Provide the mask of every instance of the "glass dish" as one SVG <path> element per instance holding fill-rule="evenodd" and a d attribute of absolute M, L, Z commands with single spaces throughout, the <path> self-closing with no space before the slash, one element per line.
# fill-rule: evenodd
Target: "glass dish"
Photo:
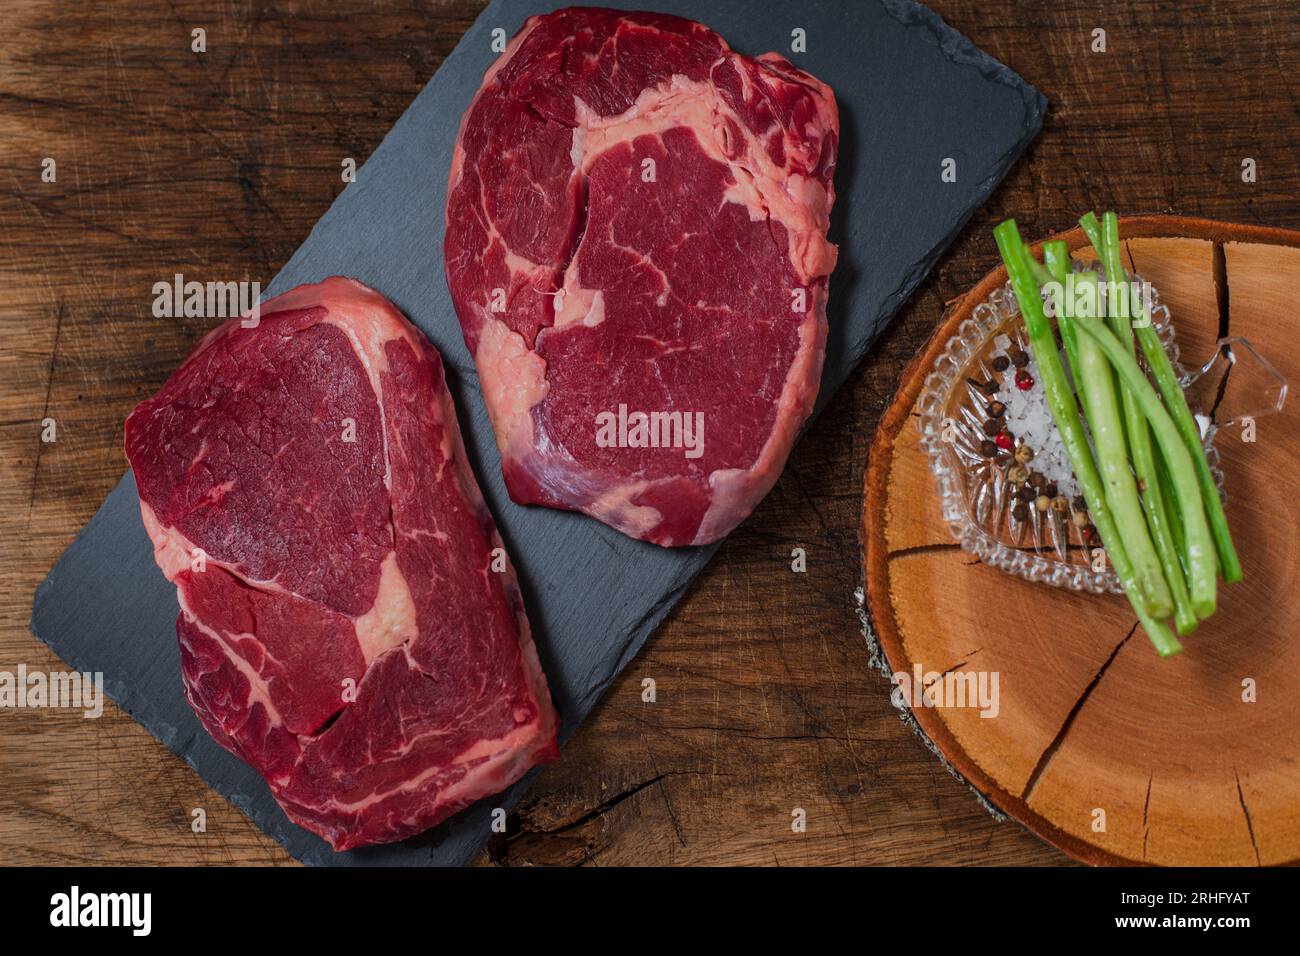
<path fill-rule="evenodd" d="M 1010 376 L 1012 370 L 996 374 L 990 362 L 999 351 L 994 339 L 1005 334 L 1018 348 L 1028 351 L 1027 336 L 1009 283 L 976 306 L 951 337 L 926 380 L 918 400 L 920 440 L 937 483 L 943 517 L 959 546 L 985 563 L 1026 579 L 1081 591 L 1121 593 L 1119 581 L 1107 564 L 1103 570 L 1094 569 L 1091 551 L 1099 543 L 1087 544 L 1071 513 L 1029 508 L 1028 520 L 1015 520 L 1006 471 L 1015 463 L 1008 453 L 991 459 L 980 452 L 988 398 L 972 384 Z M 1160 302 L 1158 290 L 1151 288 L 1151 319 L 1201 427 L 1207 456 L 1221 495 L 1225 485 L 1213 439 L 1222 426 L 1280 411 L 1285 401 L 1288 384 L 1244 337 L 1224 337 L 1207 361 L 1190 373 L 1182 364 L 1169 309 Z M 1104 271 L 1095 263 L 1075 263 L 1075 271 Z"/>

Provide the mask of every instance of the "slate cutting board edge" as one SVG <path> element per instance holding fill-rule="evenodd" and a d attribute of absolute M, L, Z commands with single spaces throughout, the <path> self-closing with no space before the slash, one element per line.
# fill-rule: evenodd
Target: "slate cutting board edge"
<path fill-rule="evenodd" d="M 180 697 L 174 631 L 175 591 L 157 575 L 139 520 L 133 482 L 129 472 L 36 592 L 31 630 L 78 669 L 104 670 L 108 694 L 297 857 L 307 863 L 345 865 L 376 863 L 403 865 L 469 862 L 482 844 L 491 807 L 513 807 L 538 771 L 534 771 L 505 793 L 481 802 L 433 832 L 444 834 L 430 845 L 415 841 L 340 854 L 288 822 L 255 773 L 209 739 Z M 438 269 L 434 295 L 414 296 L 410 275 L 377 285 L 436 342 L 452 372 L 463 430 L 479 451 L 473 464 L 513 554 L 527 562 L 536 543 L 525 533 L 543 521 L 564 535 L 603 538 L 601 544 L 659 571 L 643 576 L 660 587 L 649 607 L 619 624 L 622 643 L 571 647 L 548 670 L 562 715 L 562 738 L 566 740 L 688 587 L 716 547 L 680 550 L 670 559 L 659 549 L 629 540 L 583 517 L 552 512 L 539 520 L 532 509 L 520 509 L 505 502 L 496 448 L 487 426 L 472 368 Z M 433 239 L 440 242 L 446 167 L 459 118 L 491 57 L 486 55 L 488 30 L 501 25 L 511 34 L 527 15 L 566 4 L 493 0 L 386 136 L 268 287 L 267 296 L 336 271 L 328 260 L 382 273 L 385 262 L 366 264 L 361 247 L 339 253 L 329 245 L 340 224 L 387 198 L 374 187 L 379 173 L 402 158 L 402 141 L 423 121 L 438 124 L 448 112 L 456 121 L 424 130 L 434 138 L 433 190 L 438 206 Z M 1025 110 L 1018 129 L 945 221 L 934 225 L 928 245 L 916 254 L 891 289 L 881 291 L 863 327 L 848 328 L 864 312 L 851 309 L 877 271 L 852 277 L 846 289 L 832 286 L 833 302 L 847 317 L 838 333 L 855 336 L 833 366 L 830 355 L 817 410 L 822 408 L 940 254 L 1039 131 L 1045 100 L 1011 71 L 986 56 L 927 9 L 903 0 L 879 0 L 880 10 L 904 26 L 922 26 L 925 43 L 937 47 L 946 61 L 975 69 L 980 78 L 1019 92 Z M 163 596 L 170 611 L 163 659 L 162 699 L 136 690 L 137 681 L 115 677 L 121 659 L 95 660 L 98 643 L 66 625 L 55 635 L 52 602 L 70 601 L 81 624 L 100 622 L 69 577 L 94 572 L 92 546 L 118 545 L 119 533 L 146 542 L 135 554 L 134 569 L 141 591 Z M 609 6 L 656 8 L 692 15 L 714 27 L 745 53 L 764 52 L 742 42 L 754 19 L 752 5 L 723 0 L 702 13 L 685 0 L 642 3 L 614 0 Z M 531 615 L 551 622 L 557 601 L 541 598 L 538 590 L 550 567 L 520 568 Z M 842 244 L 859 238 L 846 216 L 849 197 L 841 187 Z M 544 659 L 565 649 L 550 647 L 566 634 L 538 635 Z M 418 228 L 419 215 L 405 203 L 392 219 Z M 584 665 L 579 687 L 569 692 L 569 666 L 579 657 Z M 851 13 L 832 0 L 815 4 L 824 14 L 845 18 Z M 404 184 L 420 183 L 429 174 L 428 156 Z M 120 616 L 130 616 L 130 598 L 148 602 L 144 593 L 121 598 Z M 851 84 L 831 82 L 844 106 Z M 817 15 L 817 8 L 800 9 L 800 23 Z M 874 13 L 864 5 L 850 14 L 870 18 Z M 460 102 L 435 103 L 442 92 Z M 815 62 L 798 63 L 824 76 Z M 759 45 L 771 49 L 770 32 Z"/>

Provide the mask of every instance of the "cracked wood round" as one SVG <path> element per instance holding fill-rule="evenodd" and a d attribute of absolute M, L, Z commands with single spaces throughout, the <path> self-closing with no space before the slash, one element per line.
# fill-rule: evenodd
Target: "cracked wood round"
<path fill-rule="evenodd" d="M 1000 707 L 996 716 L 983 718 L 975 708 L 914 708 L 919 724 L 954 767 L 1003 811 L 1079 860 L 1094 864 L 1246 865 L 1300 862 L 1300 609 L 1294 599 L 1300 535 L 1300 408 L 1293 400 L 1279 416 L 1260 419 L 1255 443 L 1245 443 L 1240 429 L 1225 428 L 1217 442 L 1228 489 L 1228 518 L 1246 571 L 1243 583 L 1220 587 L 1219 612 L 1184 641 L 1184 654 L 1159 660 L 1122 596 L 1080 594 L 1024 581 L 982 564 L 954 543 L 940 515 L 936 489 L 918 440 L 915 401 L 938 353 L 969 311 L 1007 278 L 999 267 L 957 302 L 924 351 L 914 359 L 875 437 L 866 478 L 862 533 L 868 604 L 882 649 L 894 672 L 997 671 Z M 1300 321 L 1294 309 L 1294 287 L 1300 280 L 1300 233 L 1173 217 L 1132 217 L 1121 222 L 1129 267 L 1154 283 L 1171 312 L 1184 362 L 1189 368 L 1208 359 L 1221 334 L 1243 335 L 1290 381 L 1300 381 Z M 1061 234 L 1078 255 L 1090 255 L 1080 229 Z"/>

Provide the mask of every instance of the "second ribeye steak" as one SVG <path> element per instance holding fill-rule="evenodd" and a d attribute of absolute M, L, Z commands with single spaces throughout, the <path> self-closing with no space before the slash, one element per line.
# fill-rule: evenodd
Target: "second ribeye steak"
<path fill-rule="evenodd" d="M 774 484 L 818 393 L 826 336 L 827 285 L 837 251 L 826 239 L 838 139 L 838 113 L 831 89 L 774 53 L 752 58 L 736 54 L 718 34 L 700 24 L 672 16 L 577 7 L 530 19 L 493 66 L 463 120 L 450 174 L 444 252 L 448 283 L 492 419 L 509 492 L 515 501 L 585 512 L 631 536 L 667 546 L 717 541 L 743 520 Z"/>

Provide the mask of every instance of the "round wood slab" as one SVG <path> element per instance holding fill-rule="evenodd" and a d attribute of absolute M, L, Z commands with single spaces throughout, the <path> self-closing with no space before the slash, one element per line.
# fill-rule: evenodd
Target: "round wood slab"
<path fill-rule="evenodd" d="M 996 716 L 982 717 L 976 707 L 913 707 L 919 725 L 953 766 L 999 808 L 1075 858 L 1091 864 L 1264 865 L 1300 862 L 1300 509 L 1300 405 L 1293 400 L 1281 414 L 1257 420 L 1256 442 L 1247 443 L 1240 428 L 1224 428 L 1217 440 L 1228 496 L 1228 517 L 1245 570 L 1244 582 L 1220 588 L 1218 613 L 1184 641 L 1184 653 L 1161 661 L 1123 597 L 1082 594 L 1025 581 L 982 564 L 954 543 L 941 517 L 936 488 L 919 442 L 915 404 L 925 378 L 954 329 L 1007 277 L 999 267 L 956 304 L 923 353 L 914 358 L 874 440 L 867 472 L 862 529 L 868 605 L 879 643 L 894 673 L 996 672 L 999 704 Z M 1291 382 L 1300 381 L 1300 319 L 1295 304 L 1300 277 L 1300 233 L 1173 217 L 1135 217 L 1122 220 L 1128 266 L 1154 284 L 1170 311 L 1186 367 L 1208 360 L 1222 334 L 1243 335 Z M 1079 229 L 1059 235 L 1082 257 L 1092 258 Z"/>

